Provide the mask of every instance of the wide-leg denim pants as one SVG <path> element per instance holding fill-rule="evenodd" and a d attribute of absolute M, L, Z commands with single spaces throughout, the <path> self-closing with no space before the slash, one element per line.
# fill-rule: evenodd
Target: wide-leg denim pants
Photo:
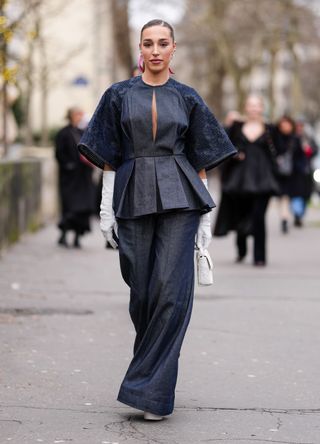
<path fill-rule="evenodd" d="M 136 332 L 134 347 L 134 355 L 120 388 L 118 400 L 134 408 L 160 415 L 169 415 L 173 410 L 178 368 L 178 360 L 184 336 L 191 316 L 194 288 L 194 242 L 200 218 L 200 211 L 174 211 L 170 212 L 148 215 L 135 219 L 118 219 L 120 265 L 123 278 L 130 288 L 130 299 L 129 310 Z"/>

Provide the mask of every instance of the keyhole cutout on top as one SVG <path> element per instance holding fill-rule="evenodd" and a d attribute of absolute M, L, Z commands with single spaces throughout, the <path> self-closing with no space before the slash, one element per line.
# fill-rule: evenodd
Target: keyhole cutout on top
<path fill-rule="evenodd" d="M 156 97 L 155 90 L 153 90 L 152 103 L 152 126 L 153 142 L 155 142 L 157 131 L 157 110 Z"/>

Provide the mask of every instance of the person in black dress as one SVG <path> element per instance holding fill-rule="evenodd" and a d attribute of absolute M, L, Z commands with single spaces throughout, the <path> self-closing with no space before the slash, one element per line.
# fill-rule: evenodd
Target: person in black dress
<path fill-rule="evenodd" d="M 208 191 L 206 172 L 237 152 L 225 132 L 196 91 L 170 77 L 170 63 L 176 47 L 173 28 L 161 19 L 148 22 L 142 29 L 140 43 L 142 75 L 114 84 L 104 93 L 79 145 L 81 153 L 103 170 L 103 185 L 101 207 L 101 229 L 107 239 L 113 240 L 113 228 L 118 234 L 121 273 L 130 290 L 129 310 L 136 332 L 133 358 L 121 385 L 118 396 L 118 401 L 143 411 L 145 420 L 159 420 L 173 412 L 180 351 L 191 314 L 194 289 L 194 255 L 195 239 L 200 248 L 207 248 L 211 240 L 210 213 L 214 203 Z"/>
<path fill-rule="evenodd" d="M 90 230 L 90 216 L 94 208 L 94 185 L 92 179 L 92 166 L 79 152 L 77 146 L 83 133 L 78 127 L 83 117 L 83 113 L 81 109 L 75 107 L 68 110 L 67 117 L 69 124 L 58 132 L 55 141 L 55 153 L 59 169 L 59 192 L 61 208 L 61 217 L 58 226 L 61 232 L 58 244 L 62 246 L 68 247 L 67 236 L 68 231 L 74 232 L 73 246 L 76 248 L 81 248 L 80 237 Z"/>
<path fill-rule="evenodd" d="M 273 131 L 273 138 L 274 144 L 277 154 L 277 177 L 279 185 L 279 202 L 281 222 L 281 229 L 283 233 L 287 233 L 289 229 L 290 209 L 290 198 L 296 180 L 295 169 L 295 164 L 298 157 L 299 159 L 299 153 L 302 153 L 302 149 L 300 140 L 295 133 L 295 121 L 290 116 L 284 115 L 279 120 Z"/>
<path fill-rule="evenodd" d="M 257 266 L 265 266 L 267 261 L 266 250 L 266 231 L 265 216 L 270 197 L 278 192 L 278 184 L 275 175 L 275 161 L 276 153 L 271 139 L 272 135 L 270 129 L 263 121 L 263 103 L 261 98 L 257 96 L 249 96 L 246 101 L 245 108 L 245 122 L 234 122 L 227 130 L 231 140 L 239 151 L 238 155 L 226 162 L 222 169 L 221 179 L 222 183 L 222 196 L 214 231 L 215 236 L 224 236 L 231 230 L 236 231 L 237 261 L 242 262 L 247 254 L 247 237 L 252 234 L 254 241 L 253 264 Z"/>

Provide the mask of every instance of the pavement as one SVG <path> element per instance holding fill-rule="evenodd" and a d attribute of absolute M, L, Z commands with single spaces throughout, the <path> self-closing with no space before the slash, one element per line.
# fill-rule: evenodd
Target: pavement
<path fill-rule="evenodd" d="M 145 422 L 139 412 L 116 401 L 117 392 L 132 355 L 134 333 L 128 312 L 128 289 L 121 279 L 117 252 L 105 249 L 96 221 L 93 233 L 84 239 L 82 251 L 60 248 L 55 244 L 58 234 L 53 224 L 34 234 L 28 235 L 0 257 L 0 443 L 28 444 L 41 443 L 108 444 L 195 444 L 199 443 L 244 444 L 280 443 L 287 444 L 320 444 L 320 330 L 320 210 L 310 208 L 304 229 L 292 228 L 289 235 L 279 233 L 279 218 L 274 203 L 268 212 L 269 230 L 269 264 L 265 269 L 251 266 L 251 257 L 242 265 L 234 264 L 233 236 L 214 240 L 210 248 L 215 266 L 213 287 L 196 287 L 194 311 L 181 354 L 174 415 L 158 423 Z"/>

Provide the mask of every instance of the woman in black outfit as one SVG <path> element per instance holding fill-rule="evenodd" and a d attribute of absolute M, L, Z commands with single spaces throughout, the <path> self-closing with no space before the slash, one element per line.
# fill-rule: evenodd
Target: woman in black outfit
<path fill-rule="evenodd" d="M 281 222 L 281 229 L 283 233 L 287 233 L 289 229 L 288 225 L 290 216 L 290 198 L 295 182 L 295 175 L 294 173 L 296 160 L 302 152 L 302 149 L 300 140 L 295 134 L 295 122 L 291 117 L 284 115 L 279 120 L 274 130 L 273 139 L 277 155 L 277 175 L 279 186 L 279 202 Z"/>
<path fill-rule="evenodd" d="M 59 168 L 59 191 L 61 206 L 61 218 L 58 225 L 61 233 L 58 244 L 68 248 L 67 237 L 67 231 L 74 231 L 73 247 L 80 248 L 80 237 L 90 230 L 90 217 L 94 208 L 94 185 L 92 179 L 92 166 L 79 152 L 77 146 L 83 133 L 83 131 L 77 127 L 83 118 L 83 111 L 75 107 L 68 110 L 67 117 L 69 124 L 60 130 L 56 137 L 55 143 L 56 149 L 55 153 Z"/>
<path fill-rule="evenodd" d="M 222 196 L 214 232 L 215 236 L 225 236 L 231 229 L 236 231 L 236 242 L 238 254 L 236 262 L 242 262 L 247 254 L 247 235 L 252 235 L 254 239 L 254 246 L 253 263 L 257 266 L 264 266 L 266 262 L 266 238 L 265 215 L 270 197 L 278 192 L 278 184 L 274 173 L 275 165 L 275 151 L 272 140 L 272 135 L 270 129 L 263 121 L 263 103 L 261 98 L 256 96 L 248 96 L 245 106 L 246 117 L 244 122 L 234 122 L 228 130 L 229 137 L 239 151 L 238 155 L 228 161 L 224 166 L 222 172 Z"/>

